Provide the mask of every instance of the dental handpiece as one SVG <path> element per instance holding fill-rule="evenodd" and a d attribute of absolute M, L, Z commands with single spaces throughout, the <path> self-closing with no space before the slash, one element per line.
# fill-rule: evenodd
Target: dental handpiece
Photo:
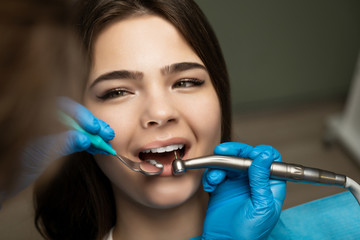
<path fill-rule="evenodd" d="M 344 187 L 350 190 L 360 205 L 360 185 L 350 178 L 344 175 L 316 168 L 307 167 L 297 164 L 281 162 L 272 162 L 270 173 L 270 178 L 279 180 L 283 180 L 295 182 L 299 182 L 332 186 L 337 186 Z M 183 174 L 188 169 L 213 168 L 227 170 L 232 170 L 247 171 L 253 160 L 246 158 L 242 158 L 230 156 L 216 155 L 208 156 L 185 160 L 175 159 L 172 164 L 173 168 L 173 174 L 178 175 Z"/>

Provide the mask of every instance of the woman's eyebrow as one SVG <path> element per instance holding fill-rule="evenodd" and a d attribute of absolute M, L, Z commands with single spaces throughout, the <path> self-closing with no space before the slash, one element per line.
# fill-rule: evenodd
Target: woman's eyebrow
<path fill-rule="evenodd" d="M 143 78 L 144 74 L 143 73 L 138 71 L 120 70 L 115 70 L 117 71 L 113 71 L 106 73 L 105 73 L 96 78 L 89 88 L 91 88 L 97 84 L 98 83 L 106 80 L 127 79 L 139 80 Z M 202 69 L 206 71 L 207 71 L 206 67 L 203 65 L 198 63 L 192 62 L 181 62 L 179 63 L 175 63 L 161 68 L 161 73 L 164 75 L 175 73 L 188 70 L 195 69 Z"/>
<path fill-rule="evenodd" d="M 206 67 L 204 65 L 194 62 L 179 62 L 181 63 L 176 63 L 166 66 L 161 69 L 161 72 L 163 75 L 175 73 L 188 70 L 195 69 L 202 69 L 206 71 L 207 71 Z"/>
<path fill-rule="evenodd" d="M 126 79 L 128 79 L 138 80 L 142 79 L 144 74 L 141 72 L 136 71 L 120 70 L 116 70 L 118 71 L 114 71 L 106 73 L 105 73 L 96 78 L 89 88 L 91 88 L 98 83 L 107 80 Z"/>

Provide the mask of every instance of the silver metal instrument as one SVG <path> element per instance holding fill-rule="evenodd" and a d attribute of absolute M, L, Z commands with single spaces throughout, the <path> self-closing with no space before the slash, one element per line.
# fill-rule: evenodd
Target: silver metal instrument
<path fill-rule="evenodd" d="M 336 186 L 344 187 L 349 189 L 360 204 L 360 185 L 348 177 L 344 175 L 320 169 L 302 166 L 303 165 L 281 162 L 272 162 L 270 173 L 270 178 L 295 182 L 300 182 L 323 185 Z M 200 157 L 186 160 L 176 159 L 172 162 L 173 170 L 173 175 L 179 175 L 185 173 L 187 169 L 212 168 L 228 170 L 232 170 L 247 171 L 253 160 L 246 158 L 242 158 L 230 156 L 216 155 L 212 155 L 210 156 Z"/>
<path fill-rule="evenodd" d="M 346 181 L 346 176 L 323 170 L 314 168 L 305 167 L 301 165 L 281 162 L 272 163 L 270 172 L 273 179 L 285 180 L 297 182 L 304 182 L 322 184 L 327 185 L 344 186 Z M 186 171 L 186 169 L 208 168 L 227 169 L 236 169 L 244 171 L 248 169 L 252 162 L 251 159 L 227 156 L 219 155 L 213 155 L 191 159 L 184 161 L 178 159 L 173 161 L 173 171 L 175 176 Z"/>
<path fill-rule="evenodd" d="M 163 171 L 163 164 L 154 160 L 147 160 L 139 162 L 136 162 L 125 157 L 117 154 L 114 155 L 117 158 L 130 169 L 136 172 L 139 172 L 145 175 L 150 176 L 155 176 L 161 174 Z"/>

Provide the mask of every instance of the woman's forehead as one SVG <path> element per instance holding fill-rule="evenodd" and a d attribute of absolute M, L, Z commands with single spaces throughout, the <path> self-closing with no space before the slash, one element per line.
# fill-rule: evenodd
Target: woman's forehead
<path fill-rule="evenodd" d="M 152 69 L 157 68 L 159 69 L 165 66 L 180 62 L 194 62 L 203 65 L 202 61 L 184 38 L 172 24 L 165 20 L 159 17 L 146 15 L 147 16 L 134 17 L 114 22 L 101 31 L 95 42 L 93 50 L 93 72 L 97 72 L 97 74 L 105 68 L 109 71 L 114 68 L 122 68 L 137 71 L 146 71 L 147 66 Z"/>

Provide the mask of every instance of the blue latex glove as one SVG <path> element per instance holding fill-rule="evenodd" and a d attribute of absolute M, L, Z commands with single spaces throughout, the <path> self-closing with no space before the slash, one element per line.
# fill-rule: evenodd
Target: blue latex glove
<path fill-rule="evenodd" d="M 40 137 L 30 142 L 23 153 L 21 171 L 19 178 L 19 182 L 16 187 L 15 192 L 16 193 L 32 183 L 46 168 L 52 161 L 64 156 L 77 152 L 86 151 L 92 154 L 101 153 L 108 154 L 100 150 L 95 149 L 91 145 L 90 139 L 84 134 L 75 130 L 69 130 L 62 133 Z M 78 122 L 81 127 L 88 132 L 100 136 L 107 142 L 114 138 L 115 134 L 108 124 L 97 118 L 86 108 L 80 104 L 75 102 L 70 99 L 65 97 L 58 98 L 58 105 L 59 109 L 66 113 Z"/>
<path fill-rule="evenodd" d="M 76 120 L 83 129 L 88 132 L 95 135 L 99 135 L 101 137 L 107 142 L 111 140 L 115 137 L 115 133 L 113 129 L 105 122 L 100 119 L 96 118 L 89 110 L 80 104 L 75 102 L 68 98 L 62 97 L 58 99 L 58 104 L 60 109 Z M 77 152 L 86 151 L 92 154 L 100 153 L 107 154 L 107 153 L 101 150 L 95 148 L 91 146 L 90 139 L 84 134 L 78 131 L 70 130 L 62 134 L 63 136 L 58 135 L 65 139 L 63 147 L 57 149 L 59 156 L 62 156 Z"/>
<path fill-rule="evenodd" d="M 252 163 L 247 172 L 228 171 L 213 169 L 206 170 L 203 176 L 203 183 L 204 189 L 211 193 L 203 229 L 202 239 L 235 239 L 239 240 L 244 239 L 249 239 L 254 240 L 267 238 L 276 224 L 279 218 L 282 206 L 286 193 L 286 185 L 285 181 L 273 180 L 269 180 L 271 163 L 274 161 L 281 161 L 281 157 L 278 151 L 270 146 L 262 145 L 254 147 L 241 143 L 229 142 L 218 145 L 213 152 L 220 155 L 228 155 L 253 159 Z"/>

